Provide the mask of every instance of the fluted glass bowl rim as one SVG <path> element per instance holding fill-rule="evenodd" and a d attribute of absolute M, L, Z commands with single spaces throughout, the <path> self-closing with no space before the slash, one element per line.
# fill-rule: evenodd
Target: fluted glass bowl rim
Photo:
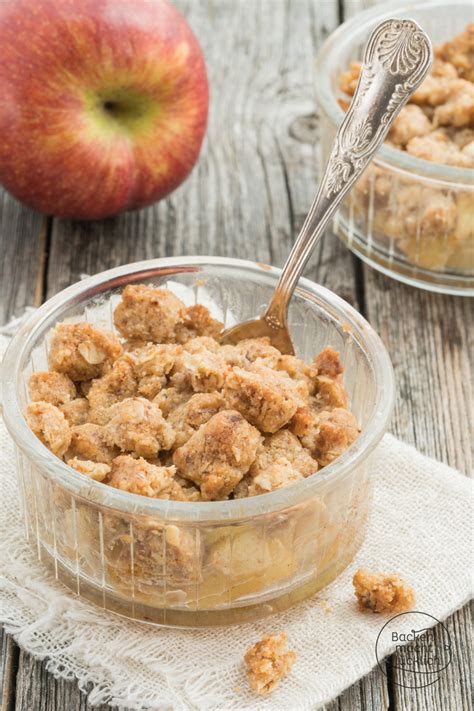
<path fill-rule="evenodd" d="M 105 484 L 88 479 L 51 453 L 30 430 L 22 413 L 18 391 L 24 357 L 48 323 L 59 320 L 66 309 L 96 295 L 129 283 L 148 279 L 161 273 L 198 272 L 207 268 L 223 271 L 239 271 L 256 279 L 276 283 L 281 271 L 275 267 L 238 259 L 199 256 L 163 258 L 132 263 L 105 271 L 69 286 L 48 300 L 29 317 L 14 336 L 4 356 L 1 375 L 3 416 L 6 426 L 19 449 L 56 484 L 92 504 L 132 514 L 158 515 L 160 519 L 171 519 L 175 522 L 188 522 L 197 521 L 218 522 L 233 521 L 278 511 L 302 502 L 334 486 L 368 457 L 385 433 L 393 407 L 395 390 L 393 368 L 388 354 L 380 338 L 365 319 L 350 305 L 331 291 L 305 278 L 300 279 L 297 293 L 308 302 L 315 301 L 340 317 L 341 331 L 348 328 L 366 353 L 371 363 L 376 395 L 375 405 L 366 425 L 353 445 L 338 459 L 313 476 L 284 489 L 258 496 L 237 500 L 194 503 L 153 499 L 115 489 Z"/>
<path fill-rule="evenodd" d="M 446 0 L 432 0 L 413 2 L 406 0 L 398 0 L 376 6 L 359 13 L 339 26 L 326 40 L 318 53 L 316 60 L 316 77 L 315 88 L 318 104 L 334 127 L 338 127 L 343 120 L 344 112 L 337 102 L 337 98 L 330 83 L 330 68 L 334 63 L 335 55 L 339 53 L 343 47 L 354 42 L 354 35 L 365 32 L 367 40 L 370 32 L 377 23 L 395 16 L 410 19 L 414 10 L 439 12 L 452 10 L 452 4 Z M 474 169 L 444 165 L 412 156 L 402 151 L 383 144 L 377 152 L 374 162 L 386 168 L 397 169 L 398 172 L 446 183 L 446 187 L 455 184 L 456 188 L 464 187 L 468 189 L 474 189 Z M 464 6 L 472 11 L 472 0 L 455 0 L 455 4 Z"/>

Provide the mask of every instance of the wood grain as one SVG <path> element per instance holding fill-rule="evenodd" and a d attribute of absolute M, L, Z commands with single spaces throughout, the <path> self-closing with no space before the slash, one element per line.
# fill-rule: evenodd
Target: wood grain
<path fill-rule="evenodd" d="M 392 359 L 397 386 L 397 395 L 391 429 L 393 433 L 425 454 L 440 460 L 467 474 L 472 473 L 472 355 L 474 351 L 474 315 L 471 300 L 426 292 L 386 278 L 366 265 L 362 265 L 363 291 L 365 295 L 365 315 L 382 338 Z M 453 643 L 453 661 L 437 683 L 423 689 L 406 688 L 407 678 L 399 666 L 395 654 L 390 690 L 396 708 L 405 711 L 431 711 L 435 709 L 472 709 L 472 699 L 468 693 L 472 676 L 472 607 L 467 605 L 448 619 L 446 623 Z M 344 19 L 377 3 L 373 0 L 345 0 L 344 5 Z M 435 630 L 437 642 L 441 642 L 441 634 Z"/>
<path fill-rule="evenodd" d="M 13 711 L 15 703 L 15 686 L 19 651 L 12 638 L 5 633 L 3 629 L 0 629 L 0 705 L 1 711 Z"/>
<path fill-rule="evenodd" d="M 0 324 L 7 322 L 10 318 L 17 316 L 24 311 L 25 306 L 39 304 L 38 299 L 42 299 L 42 287 L 44 264 L 44 244 L 48 220 L 37 213 L 23 207 L 7 193 L 0 189 Z"/>
<path fill-rule="evenodd" d="M 19 658 L 19 671 L 17 679 L 15 711 L 129 711 L 124 707 L 113 706 L 106 704 L 92 707 L 88 702 L 87 695 L 79 692 L 76 682 L 71 682 L 63 680 L 57 680 L 49 674 L 46 668 L 46 663 L 35 659 L 30 655 L 21 650 Z"/>

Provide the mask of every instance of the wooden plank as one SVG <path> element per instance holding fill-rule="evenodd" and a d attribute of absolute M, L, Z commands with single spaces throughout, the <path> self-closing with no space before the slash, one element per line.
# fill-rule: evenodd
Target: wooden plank
<path fill-rule="evenodd" d="M 37 213 L 22 206 L 5 191 L 0 188 L 0 324 L 4 324 L 15 316 L 21 315 L 27 305 L 36 305 L 41 300 L 44 271 L 44 257 L 48 220 Z M 2 711 L 11 711 L 14 701 L 16 668 L 18 659 L 18 649 L 11 638 L 0 629 L 0 704 Z"/>
<path fill-rule="evenodd" d="M 395 435 L 417 447 L 421 451 L 467 473 L 472 472 L 472 454 L 471 441 L 473 404 L 471 383 L 472 361 L 470 354 L 474 353 L 472 308 L 469 300 L 433 294 L 406 286 L 387 278 L 364 265 L 362 270 L 367 316 L 369 320 L 382 337 L 392 358 L 398 387 L 392 430 Z M 468 686 L 472 677 L 472 637 L 471 608 L 466 606 L 447 620 L 453 644 L 453 662 L 440 678 L 440 682 L 424 689 L 416 690 L 404 688 L 404 676 L 394 658 L 393 684 L 390 690 L 396 709 L 424 711 L 447 708 L 460 709 L 473 708 Z M 375 4 L 375 0 L 344 0 L 343 9 L 344 19 Z M 435 632 L 440 642 L 440 632 Z"/>
<path fill-rule="evenodd" d="M 472 686 L 472 619 L 473 605 L 466 605 L 463 609 L 454 614 L 444 623 L 450 635 L 452 660 L 449 666 L 440 676 L 438 682 L 422 689 L 414 690 L 403 686 L 405 679 L 403 674 L 395 670 L 393 675 L 394 683 L 393 692 L 396 703 L 396 708 L 402 711 L 431 711 L 435 709 L 443 709 L 459 711 L 473 711 Z M 435 646 L 442 643 L 445 637 L 438 632 L 439 628 L 435 628 Z"/>
<path fill-rule="evenodd" d="M 108 705 L 92 706 L 87 702 L 87 695 L 78 692 L 77 683 L 54 679 L 46 670 L 46 662 L 37 660 L 22 650 L 19 659 L 19 668 L 22 672 L 18 674 L 15 711 L 129 711 L 128 708 Z"/>
<path fill-rule="evenodd" d="M 2 711 L 13 711 L 15 700 L 15 685 L 19 651 L 11 638 L 0 627 L 0 707 Z"/>
<path fill-rule="evenodd" d="M 324 706 L 322 711 L 388 711 L 389 707 L 389 694 L 387 684 L 382 681 L 386 678 L 377 666 L 371 673 L 349 688 L 339 697 L 329 704 Z"/>
<path fill-rule="evenodd" d="M 363 267 L 369 320 L 382 337 L 392 358 L 398 389 L 392 428 L 393 433 L 419 450 L 467 473 L 472 472 L 471 419 L 473 410 L 471 381 L 474 325 L 471 305 L 468 299 L 432 294 L 390 280 L 367 267 Z M 398 665 L 394 664 L 392 692 L 396 701 L 396 708 L 405 711 L 430 711 L 435 708 L 470 709 L 469 681 L 472 677 L 472 626 L 470 609 L 467 605 L 448 619 L 447 624 L 453 645 L 453 661 L 440 678 L 439 682 L 425 689 L 416 690 L 404 688 L 405 678 Z M 441 642 L 441 634 L 436 631 L 437 640 Z"/>
<path fill-rule="evenodd" d="M 45 244 L 48 220 L 39 214 L 22 206 L 0 187 L 0 326 L 14 316 L 19 316 L 27 305 L 35 305 L 41 297 L 41 289 L 43 277 Z"/>
<path fill-rule="evenodd" d="M 367 306 L 369 320 L 382 337 L 390 353 L 396 374 L 398 390 L 392 427 L 394 434 L 423 452 L 467 473 L 472 472 L 472 458 L 470 428 L 472 413 L 471 382 L 472 362 L 471 355 L 474 351 L 474 320 L 470 299 L 433 294 L 401 284 L 385 277 L 368 267 L 364 267 L 365 288 L 368 295 Z"/>

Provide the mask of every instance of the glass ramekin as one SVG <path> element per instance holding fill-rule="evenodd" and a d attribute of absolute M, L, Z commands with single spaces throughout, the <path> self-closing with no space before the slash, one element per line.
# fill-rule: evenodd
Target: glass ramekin
<path fill-rule="evenodd" d="M 344 202 L 334 221 L 336 233 L 351 250 L 374 268 L 401 281 L 433 291 L 462 295 L 474 295 L 474 170 L 442 165 L 416 158 L 402 151 L 384 145 Z M 339 27 L 326 41 L 318 56 L 316 68 L 316 95 L 321 114 L 321 157 L 323 164 L 327 161 L 336 131 L 344 116 L 337 99 L 345 96 L 339 91 L 339 77 L 352 61 L 361 59 L 368 36 L 377 23 L 390 17 L 410 18 L 416 20 L 429 35 L 434 45 L 452 38 L 472 22 L 472 0 L 428 0 L 424 2 L 398 2 L 376 7 L 361 13 Z"/>
<path fill-rule="evenodd" d="M 32 371 L 46 369 L 49 331 L 57 322 L 85 320 L 111 329 L 113 308 L 126 284 L 140 281 L 169 288 L 187 303 L 205 303 L 227 325 L 259 313 L 276 285 L 279 269 L 244 261 L 218 258 L 191 257 L 144 261 L 107 271 L 67 288 L 39 308 L 15 336 L 5 356 L 3 366 L 3 408 L 6 425 L 16 445 L 18 471 L 26 533 L 37 554 L 72 591 L 108 609 L 132 618 L 170 626 L 208 626 L 253 620 L 289 606 L 327 585 L 349 564 L 364 538 L 371 502 L 370 454 L 386 430 L 394 399 L 394 381 L 390 359 L 379 337 L 357 312 L 335 294 L 303 278 L 290 307 L 290 327 L 301 356 L 309 360 L 328 343 L 340 351 L 346 368 L 345 380 L 354 413 L 363 430 L 349 450 L 322 471 L 290 487 L 265 495 L 231 501 L 194 503 L 158 500 L 127 493 L 88 479 L 54 456 L 30 431 L 22 414 L 27 402 L 27 380 Z"/>

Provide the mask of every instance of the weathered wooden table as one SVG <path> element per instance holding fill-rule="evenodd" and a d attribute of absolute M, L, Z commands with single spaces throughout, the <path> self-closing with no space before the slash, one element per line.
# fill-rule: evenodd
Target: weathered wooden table
<path fill-rule="evenodd" d="M 188 18 L 206 53 L 211 89 L 210 123 L 202 156 L 190 179 L 168 199 L 151 208 L 101 222 L 77 223 L 47 218 L 26 209 L 4 193 L 0 194 L 0 323 L 21 312 L 26 305 L 36 305 L 86 274 L 93 274 L 110 267 L 152 257 L 190 254 L 223 255 L 282 265 L 312 199 L 317 181 L 318 111 L 313 99 L 314 57 L 326 35 L 365 4 L 359 0 L 181 0 L 177 3 Z M 335 238 L 328 233 L 311 261 L 307 275 L 338 293 L 362 312 L 381 335 L 391 355 L 397 376 L 398 394 L 391 431 L 420 450 L 466 472 L 470 470 L 469 421 L 472 407 L 469 398 L 469 354 L 472 350 L 472 304 L 466 299 L 440 296 L 406 287 L 371 270 L 350 254 Z M 470 707 L 470 619 L 468 606 L 451 617 L 447 623 L 454 644 L 452 664 L 437 684 L 416 692 L 399 685 L 400 673 L 388 658 L 384 674 L 377 668 L 326 708 L 332 711 L 378 710 L 461 711 Z M 46 670 L 46 662 L 36 661 L 3 634 L 0 677 L 3 681 L 2 711 L 85 711 L 92 708 L 75 684 L 55 680 Z"/>

